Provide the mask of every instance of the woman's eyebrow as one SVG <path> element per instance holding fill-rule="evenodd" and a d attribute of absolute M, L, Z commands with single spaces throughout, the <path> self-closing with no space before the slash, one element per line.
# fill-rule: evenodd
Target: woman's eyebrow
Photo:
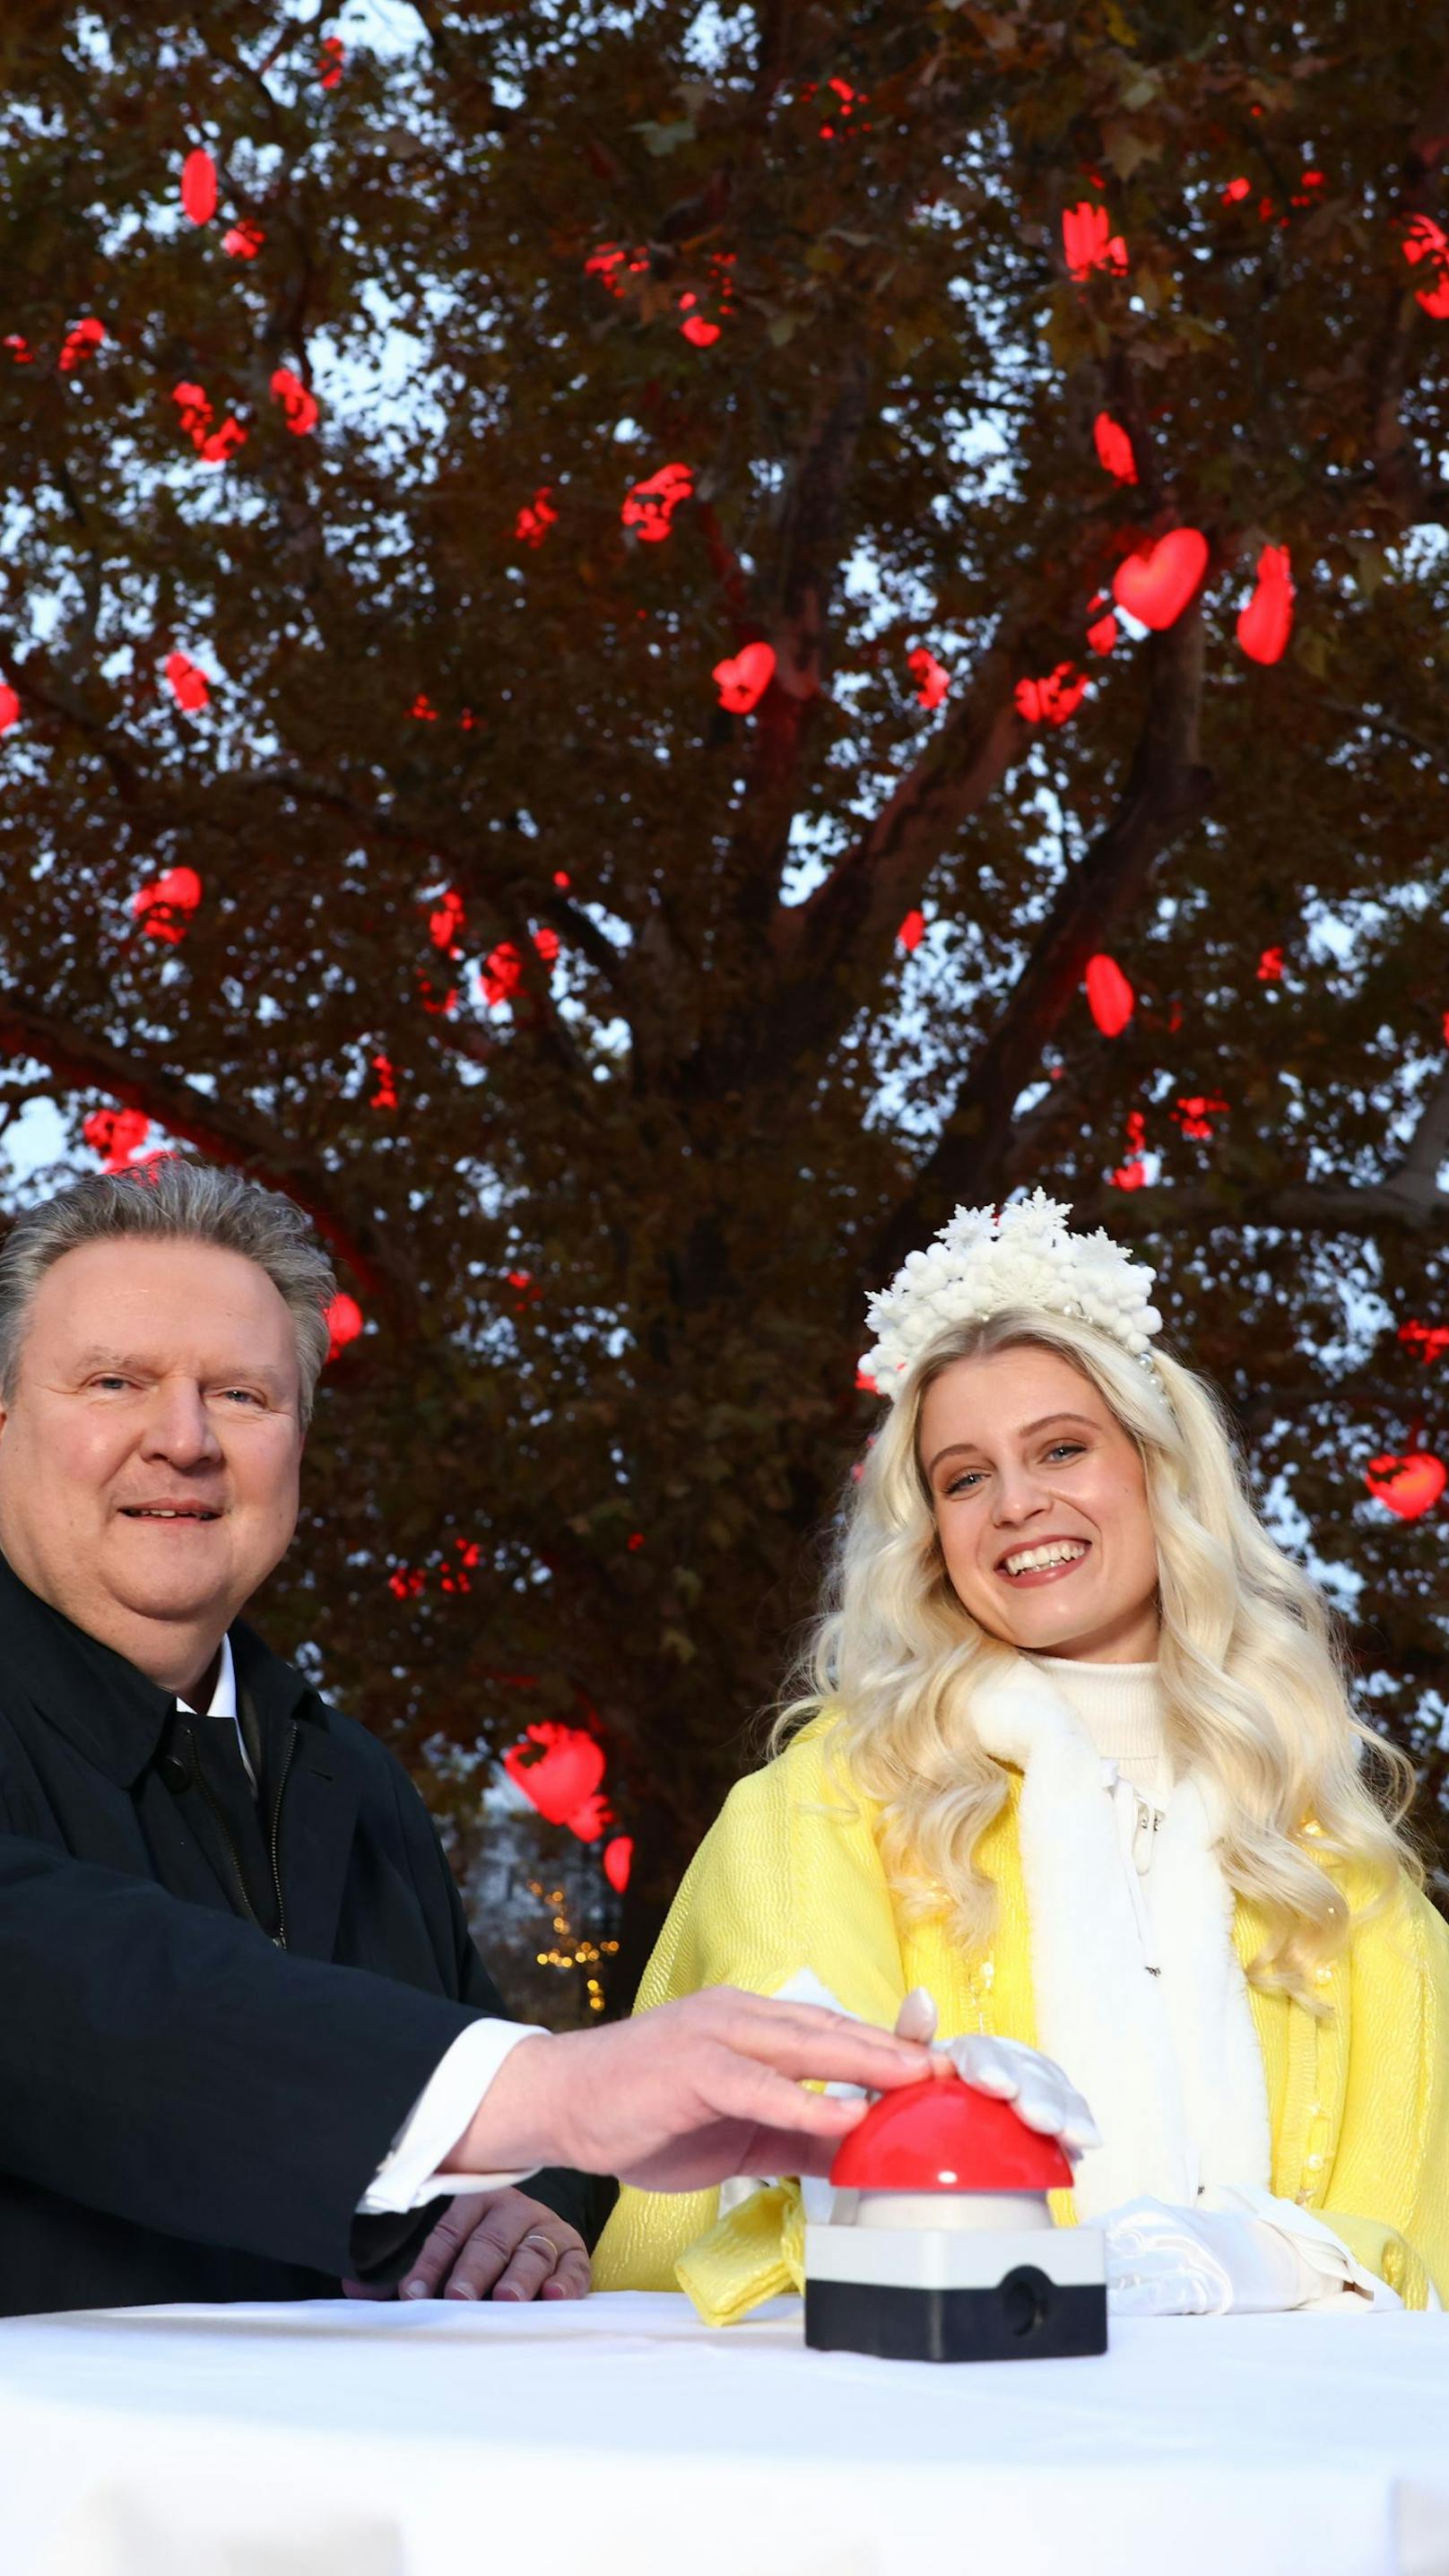
<path fill-rule="evenodd" d="M 1068 1412 L 1061 1412 L 1042 1417 L 1021 1427 L 1017 1435 L 1020 1439 L 1027 1439 L 1057 1423 L 1073 1423 L 1091 1430 L 1100 1428 L 1091 1418 Z M 975 1442 L 963 1441 L 946 1445 L 932 1460 L 927 1470 L 928 1475 L 934 1474 L 936 1468 L 945 1458 L 959 1454 L 985 1454 Z"/>

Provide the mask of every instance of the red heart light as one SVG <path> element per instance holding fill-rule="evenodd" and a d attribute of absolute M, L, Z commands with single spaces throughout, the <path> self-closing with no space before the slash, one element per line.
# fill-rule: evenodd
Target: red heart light
<path fill-rule="evenodd" d="M 199 446 L 209 427 L 213 416 L 211 405 L 202 385 L 183 379 L 173 387 L 171 399 L 177 405 L 181 429 Z"/>
<path fill-rule="evenodd" d="M 551 967 L 559 957 L 561 944 L 559 934 L 550 926 L 536 927 L 531 934 L 536 953 L 544 964 Z"/>
<path fill-rule="evenodd" d="M 1399 1517 L 1413 1519 L 1423 1516 L 1436 1504 L 1449 1481 L 1449 1471 L 1438 1457 L 1420 1450 L 1404 1456 L 1388 1454 L 1372 1460 L 1363 1478 L 1370 1493 Z"/>
<path fill-rule="evenodd" d="M 217 178 L 215 162 L 209 152 L 199 148 L 188 153 L 183 164 L 180 185 L 181 204 L 187 219 L 194 225 L 204 225 L 214 215 L 217 202 Z"/>
<path fill-rule="evenodd" d="M 313 394 L 289 368 L 281 366 L 274 371 L 270 381 L 271 392 L 282 404 L 287 427 L 296 435 L 307 435 L 315 428 L 319 415 L 319 407 Z"/>
<path fill-rule="evenodd" d="M 1252 180 L 1244 175 L 1239 175 L 1228 182 L 1220 192 L 1221 200 L 1226 206 L 1242 202 L 1252 193 Z"/>
<path fill-rule="evenodd" d="M 450 955 L 455 954 L 458 943 L 466 927 L 466 916 L 463 898 L 458 889 L 449 887 L 429 915 L 429 932 L 434 946 Z"/>
<path fill-rule="evenodd" d="M 641 542 L 660 543 L 670 534 L 674 509 L 693 494 L 693 469 L 684 463 L 670 463 L 631 488 L 621 507 L 621 522 L 625 529 L 633 532 Z"/>
<path fill-rule="evenodd" d="M 904 918 L 897 933 L 897 944 L 908 953 L 913 952 L 921 943 L 926 927 L 923 912 L 919 909 L 911 909 Z"/>
<path fill-rule="evenodd" d="M 326 1307 L 324 1319 L 328 1327 L 329 1344 L 326 1356 L 328 1362 L 336 1358 L 344 1348 L 360 1336 L 364 1328 L 364 1319 L 358 1303 L 346 1292 L 339 1292 Z"/>
<path fill-rule="evenodd" d="M 1137 484 L 1139 476 L 1130 438 L 1126 430 L 1106 411 L 1101 411 L 1094 421 L 1094 442 L 1099 462 L 1113 478 L 1125 484 Z"/>
<path fill-rule="evenodd" d="M 1426 259 L 1432 262 L 1438 280 L 1432 288 L 1416 290 L 1416 300 L 1424 311 L 1435 318 L 1449 318 L 1449 240 L 1442 226 L 1426 215 L 1414 216 L 1407 229 L 1402 245 L 1404 257 L 1413 266 Z"/>
<path fill-rule="evenodd" d="M 532 503 L 521 506 L 515 524 L 515 540 L 536 548 L 542 544 L 550 526 L 556 523 L 558 514 L 551 504 L 550 495 L 552 487 L 542 487 L 534 493 Z"/>
<path fill-rule="evenodd" d="M 91 316 L 78 321 L 68 332 L 59 356 L 58 364 L 61 371 L 70 372 L 96 348 L 104 342 L 107 336 L 105 327 L 98 318 Z"/>
<path fill-rule="evenodd" d="M 165 872 L 157 879 L 137 890 L 132 899 L 132 910 L 144 934 L 170 944 L 177 944 L 184 938 L 190 917 L 200 903 L 203 884 L 197 872 L 184 864 Z"/>
<path fill-rule="evenodd" d="M 1281 980 L 1284 969 L 1284 950 L 1282 946 L 1272 946 L 1265 949 L 1261 954 L 1256 971 L 1258 981 L 1269 982 Z"/>
<path fill-rule="evenodd" d="M 920 646 L 907 655 L 907 668 L 918 684 L 915 694 L 920 705 L 930 712 L 942 702 L 950 686 L 950 674 L 927 647 Z"/>
<path fill-rule="evenodd" d="M 1117 274 L 1124 274 L 1129 263 L 1123 237 L 1110 235 L 1109 216 L 1104 208 L 1089 201 L 1082 201 L 1062 214 L 1063 245 L 1069 276 L 1081 283 L 1097 268 Z"/>
<path fill-rule="evenodd" d="M 692 346 L 699 348 L 711 346 L 720 337 L 720 326 L 695 313 L 691 313 L 681 324 L 681 333 Z M 693 299 L 680 298 L 682 304 Z"/>
<path fill-rule="evenodd" d="M 514 942 L 504 942 L 497 946 L 485 960 L 479 974 L 485 1000 L 490 1008 L 509 1001 L 518 988 L 523 970 L 523 960 Z"/>
<path fill-rule="evenodd" d="M 606 1844 L 602 1856 L 602 1863 L 605 1876 L 612 1889 L 622 1896 L 629 1884 L 633 1853 L 633 1838 L 626 1835 L 618 1835 Z"/>
<path fill-rule="evenodd" d="M 378 1111 L 394 1111 L 398 1105 L 394 1067 L 385 1053 L 378 1053 L 371 1058 L 372 1068 L 378 1076 L 377 1088 L 370 1098 L 369 1106 Z"/>
<path fill-rule="evenodd" d="M 768 688 L 776 667 L 774 647 L 761 641 L 744 646 L 736 657 L 724 660 L 713 668 L 712 675 L 718 687 L 720 704 L 730 712 L 744 714 L 750 712 Z"/>
<path fill-rule="evenodd" d="M 1085 972 L 1085 986 L 1089 1009 L 1099 1032 L 1114 1038 L 1127 1026 L 1133 1015 L 1136 998 L 1133 987 L 1113 958 L 1104 952 L 1098 952 L 1089 959 Z"/>
<path fill-rule="evenodd" d="M 1184 1137 L 1199 1141 L 1210 1141 L 1214 1133 L 1212 1117 L 1227 1114 L 1228 1104 L 1221 1096 L 1194 1096 L 1179 1096 L 1171 1113 L 1178 1124 Z"/>
<path fill-rule="evenodd" d="M 601 244 L 584 262 L 585 276 L 595 276 L 610 294 L 616 298 L 621 297 L 624 290 L 618 274 L 625 257 L 622 247 L 612 242 Z"/>
<path fill-rule="evenodd" d="M 1134 1110 L 1128 1114 L 1126 1123 L 1127 1155 L 1123 1163 L 1108 1175 L 1109 1185 L 1125 1190 L 1134 1190 L 1146 1184 L 1147 1176 L 1144 1159 L 1145 1135 L 1145 1114 Z"/>
<path fill-rule="evenodd" d="M 453 1542 L 456 1553 L 456 1561 L 446 1561 L 440 1573 L 440 1588 L 444 1594 L 471 1593 L 470 1571 L 478 1565 L 482 1552 L 480 1543 L 457 1539 Z"/>
<path fill-rule="evenodd" d="M 340 82 L 346 55 L 344 42 L 335 35 L 324 39 L 318 56 L 317 75 L 320 84 L 326 91 L 335 88 Z"/>
<path fill-rule="evenodd" d="M 8 684 L 0 683 L 0 734 L 4 733 L 20 716 L 20 702 L 17 692 Z"/>
<path fill-rule="evenodd" d="M 245 442 L 247 433 L 230 414 L 218 430 L 211 431 L 212 408 L 203 388 L 198 384 L 182 380 L 173 389 L 172 399 L 177 405 L 182 429 L 190 436 L 199 454 L 208 462 L 224 462 Z"/>
<path fill-rule="evenodd" d="M 568 1830 L 585 1844 L 596 1843 L 616 1820 L 614 1813 L 603 1791 L 597 1791 L 585 1800 L 563 1820 Z"/>
<path fill-rule="evenodd" d="M 502 1756 L 502 1766 L 509 1779 L 523 1792 L 547 1822 L 567 1826 L 598 1796 L 606 1765 L 605 1751 L 593 1736 L 579 1729 L 544 1720 L 527 1728 L 525 1737 Z"/>
<path fill-rule="evenodd" d="M 1292 628 L 1294 591 L 1287 546 L 1264 546 L 1258 561 L 1256 585 L 1251 599 L 1240 613 L 1236 625 L 1237 639 L 1243 651 L 1260 664 L 1272 665 L 1282 657 Z"/>
<path fill-rule="evenodd" d="M 198 442 L 199 453 L 206 463 L 225 463 L 246 442 L 247 431 L 229 414 L 218 430 Z"/>
<path fill-rule="evenodd" d="M 1118 625 L 1107 594 L 1097 593 L 1089 604 L 1088 616 L 1091 621 L 1086 628 L 1086 639 L 1091 652 L 1105 655 L 1113 650 L 1118 639 Z"/>
<path fill-rule="evenodd" d="M 1019 680 L 1014 693 L 1017 710 L 1028 723 L 1046 722 L 1058 726 L 1068 721 L 1088 692 L 1091 682 L 1070 662 L 1062 662 L 1045 678 Z"/>
<path fill-rule="evenodd" d="M 243 221 L 230 228 L 223 237 L 222 248 L 229 256 L 250 260 L 257 256 L 266 239 L 265 230 L 253 221 Z"/>
<path fill-rule="evenodd" d="M 1416 1319 L 1409 1319 L 1398 1329 L 1397 1338 L 1407 1349 L 1418 1349 L 1422 1363 L 1427 1365 L 1449 1351 L 1449 1325 L 1426 1324 Z"/>
<path fill-rule="evenodd" d="M 6 334 L 2 345 L 11 352 L 12 363 L 19 365 L 31 364 L 34 360 L 34 354 L 24 336 L 18 333 Z"/>
<path fill-rule="evenodd" d="M 1210 553 L 1206 537 L 1194 527 L 1180 527 L 1167 532 L 1156 544 L 1133 553 L 1118 567 L 1112 590 L 1119 606 L 1149 628 L 1160 631 L 1171 626 L 1193 598 L 1206 572 Z"/>
<path fill-rule="evenodd" d="M 84 1143 L 103 1158 L 105 1171 L 113 1174 L 127 1168 L 144 1145 L 150 1132 L 150 1120 L 137 1109 L 98 1109 L 87 1116 L 81 1125 Z"/>
<path fill-rule="evenodd" d="M 177 650 L 169 654 L 164 665 L 165 676 L 177 706 L 184 712 L 198 712 L 209 704 L 209 688 L 205 673 L 182 652 Z"/>

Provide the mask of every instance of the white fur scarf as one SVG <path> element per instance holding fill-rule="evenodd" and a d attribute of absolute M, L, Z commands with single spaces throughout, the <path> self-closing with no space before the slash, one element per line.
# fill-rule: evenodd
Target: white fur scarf
<path fill-rule="evenodd" d="M 1105 1767 L 1067 1702 L 1035 1667 L 1018 1658 L 975 1688 L 970 1711 L 987 1752 L 1023 1770 L 1020 1831 L 1039 2045 L 1060 2063 L 1089 2103 L 1104 2140 L 1077 2168 L 1077 2214 L 1086 2220 L 1142 2193 L 1187 2206 L 1209 2185 L 1268 2186 L 1271 2146 L 1264 2074 L 1244 1978 L 1231 1941 L 1233 1900 L 1214 1855 L 1219 1829 L 1211 1786 L 1190 1777 L 1175 1785 L 1165 1811 L 1151 1868 L 1151 1907 L 1159 1975 L 1147 1967 Z"/>

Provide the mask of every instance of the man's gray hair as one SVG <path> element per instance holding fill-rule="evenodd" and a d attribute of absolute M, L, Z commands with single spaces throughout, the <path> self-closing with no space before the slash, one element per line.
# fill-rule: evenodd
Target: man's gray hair
<path fill-rule="evenodd" d="M 310 1419 L 316 1384 L 330 1344 L 326 1310 L 336 1293 L 336 1275 L 307 1218 L 288 1198 L 224 1169 L 167 1155 L 137 1171 L 89 1176 L 16 1219 L 0 1251 L 0 1395 L 8 1400 L 16 1377 L 33 1297 L 46 1272 L 68 1253 L 87 1244 L 130 1238 L 197 1242 L 236 1253 L 256 1264 L 272 1282 L 293 1314 L 300 1379 L 299 1418 L 304 1429 Z"/>

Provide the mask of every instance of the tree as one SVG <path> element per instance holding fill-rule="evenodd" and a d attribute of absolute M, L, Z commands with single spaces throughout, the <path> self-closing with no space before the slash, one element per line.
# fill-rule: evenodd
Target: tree
<path fill-rule="evenodd" d="M 635 1868 L 619 1983 L 747 1746 L 816 1578 L 818 1533 L 870 1428 L 860 1301 L 953 1207 L 1044 1184 L 1157 1261 L 1172 1342 L 1227 1386 L 1274 1509 L 1348 1610 L 1366 1704 L 1424 1762 L 1423 1829 L 1443 1853 L 1445 1635 L 1433 1514 L 1408 1519 L 1365 1492 L 1368 1462 L 1441 1446 L 1449 980 L 1443 790 L 1449 30 L 1405 0 L 1316 14 L 1169 0 L 1089 0 L 1077 10 L 871 0 L 862 5 L 417 7 L 390 46 L 241 0 L 117 21 L 35 1 L 6 20 L 0 441 L 9 498 L 0 656 L 18 707 L 2 747 L 4 1115 L 56 1097 L 80 1158 L 85 1118 L 117 1108 L 293 1193 L 316 1214 L 368 1324 L 327 1372 L 304 1540 L 270 1616 L 458 1812 L 526 1721 L 598 1733 Z M 1160 622 L 1110 620 L 1113 585 Z M 1179 551 L 1181 601 L 1152 601 Z"/>

